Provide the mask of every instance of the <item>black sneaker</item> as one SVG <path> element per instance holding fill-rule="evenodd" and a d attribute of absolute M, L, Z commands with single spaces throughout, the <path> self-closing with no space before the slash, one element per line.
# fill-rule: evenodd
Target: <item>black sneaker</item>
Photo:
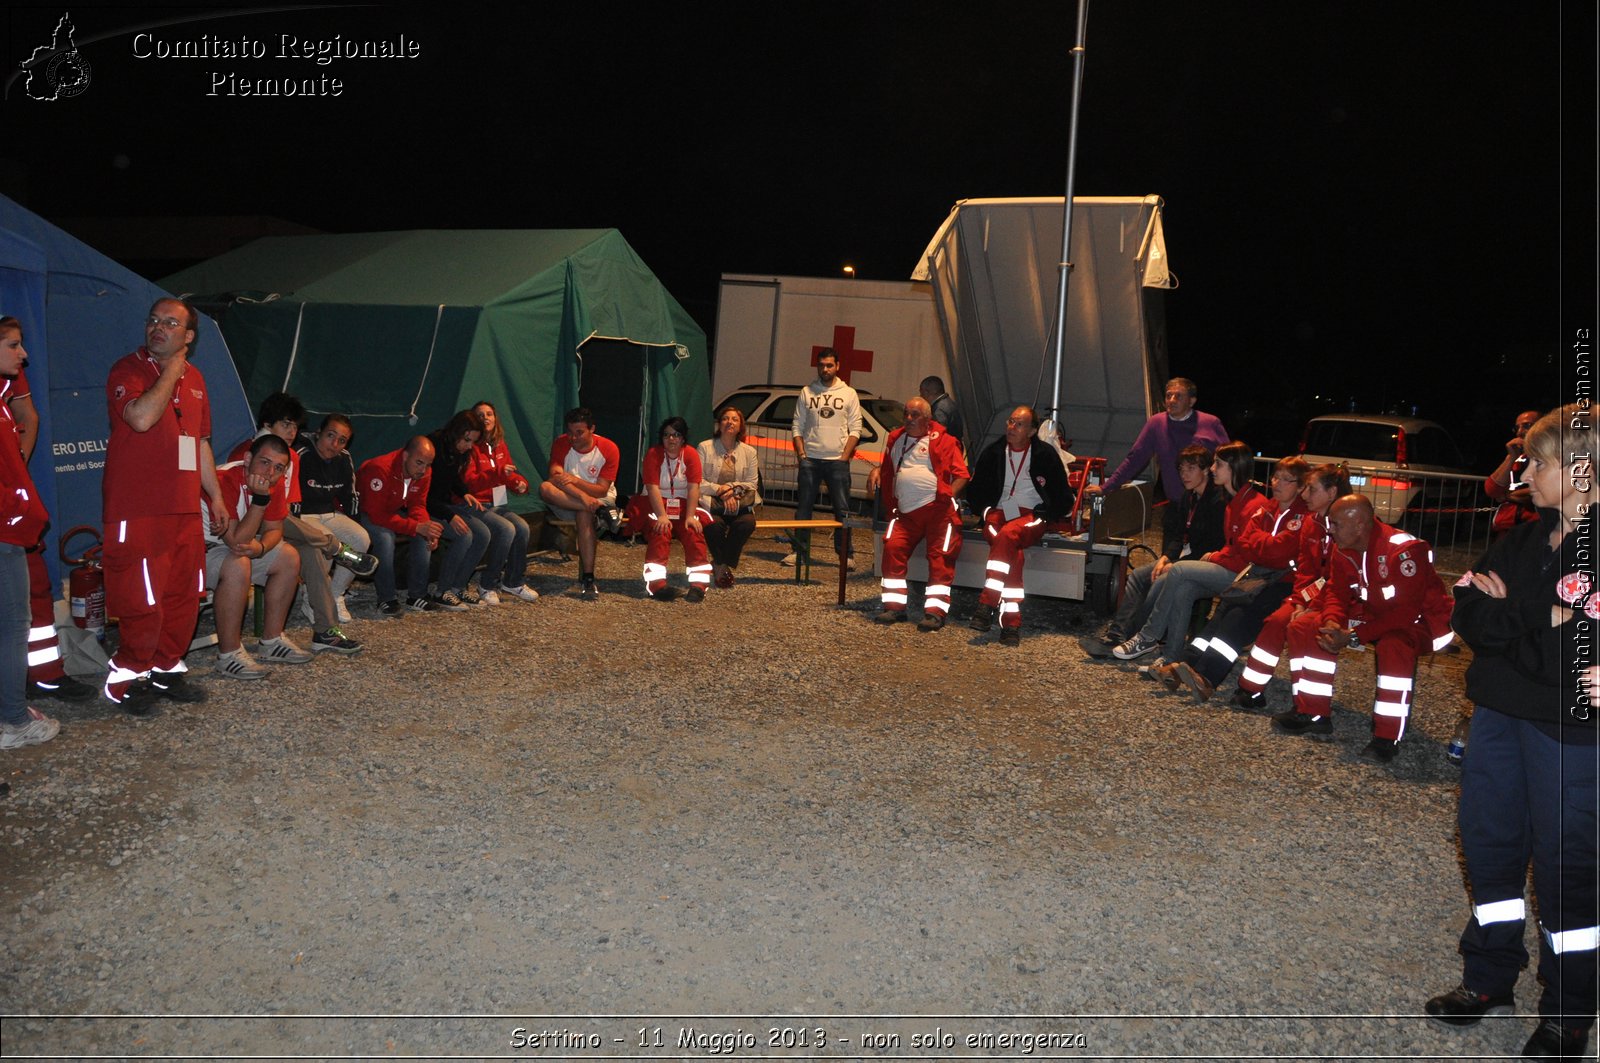
<path fill-rule="evenodd" d="M 702 603 L 707 595 L 703 588 L 696 586 L 690 588 L 685 595 L 685 601 L 689 603 Z"/>
<path fill-rule="evenodd" d="M 310 648 L 312 653 L 331 652 L 347 656 L 359 654 L 364 648 L 360 642 L 346 637 L 339 627 L 331 627 L 324 631 L 313 635 Z"/>
<path fill-rule="evenodd" d="M 345 544 L 332 559 L 333 563 L 348 569 L 360 577 L 370 577 L 378 570 L 379 562 L 375 555 L 358 551 Z"/>
<path fill-rule="evenodd" d="M 1397 755 L 1398 745 L 1396 741 L 1377 737 L 1373 737 L 1360 752 L 1361 757 L 1380 763 L 1387 763 L 1393 761 Z"/>
<path fill-rule="evenodd" d="M 944 614 L 928 614 L 916 625 L 921 632 L 935 632 L 940 630 L 945 626 L 946 618 Z"/>
<path fill-rule="evenodd" d="M 164 672 L 154 669 L 149 676 L 149 690 L 152 695 L 183 703 L 197 704 L 206 702 L 209 696 L 205 690 L 189 682 L 185 672 Z"/>
<path fill-rule="evenodd" d="M 1020 645 L 1020 638 L 1019 629 L 1012 627 L 1004 627 L 1001 631 L 998 639 L 999 645 L 1010 647 L 1016 647 Z"/>
<path fill-rule="evenodd" d="M 1477 1025 L 1484 1016 L 1510 1014 L 1515 1010 L 1514 996 L 1511 991 L 1501 994 L 1478 994 L 1462 983 L 1447 993 L 1436 996 L 1428 1000 L 1425 1005 L 1425 1012 L 1432 1021 L 1448 1029 L 1457 1029 Z"/>
<path fill-rule="evenodd" d="M 1264 693 L 1253 693 L 1243 688 L 1237 688 L 1230 701 L 1231 705 L 1242 711 L 1257 712 L 1265 707 L 1266 701 Z"/>
<path fill-rule="evenodd" d="M 439 611 L 440 607 L 435 601 L 425 596 L 411 597 L 407 599 L 406 606 L 409 610 L 419 612 L 430 612 Z"/>
<path fill-rule="evenodd" d="M 981 604 L 975 608 L 968 622 L 968 627 L 973 630 L 981 632 L 988 632 L 993 625 L 997 611 L 995 607 Z"/>
<path fill-rule="evenodd" d="M 1109 638 L 1098 636 L 1083 636 L 1078 639 L 1078 644 L 1085 654 L 1094 659 L 1107 659 L 1113 656 L 1112 649 L 1121 639 L 1113 640 Z"/>
<path fill-rule="evenodd" d="M 56 679 L 36 681 L 31 679 L 27 681 L 26 691 L 29 698 L 51 698 L 70 701 L 83 701 L 95 698 L 99 692 L 98 688 L 81 682 L 67 674 Z"/>
<path fill-rule="evenodd" d="M 1567 1027 L 1555 1018 L 1546 1017 L 1541 1021 L 1521 1052 L 1522 1057 L 1571 1059 L 1583 1058 L 1589 1037 L 1589 1027 Z"/>
<path fill-rule="evenodd" d="M 599 600 L 600 596 L 596 582 L 593 580 L 584 580 L 581 584 L 579 593 L 579 597 L 581 601 L 595 602 Z"/>
<path fill-rule="evenodd" d="M 874 622 L 882 624 L 891 624 L 907 621 L 907 615 L 903 609 L 898 610 L 885 608 L 873 616 Z"/>
<path fill-rule="evenodd" d="M 1291 709 L 1273 715 L 1271 718 L 1275 727 L 1283 733 L 1294 735 L 1317 736 L 1329 736 L 1334 732 L 1331 718 L 1327 716 L 1303 714 Z"/>
<path fill-rule="evenodd" d="M 649 595 L 655 600 L 665 602 L 670 602 L 676 600 L 679 595 L 679 591 L 671 585 L 667 585 Z"/>
<path fill-rule="evenodd" d="M 383 602 L 379 607 L 379 611 L 381 615 L 387 618 L 396 618 L 404 615 L 406 608 L 399 599 L 393 599 Z"/>

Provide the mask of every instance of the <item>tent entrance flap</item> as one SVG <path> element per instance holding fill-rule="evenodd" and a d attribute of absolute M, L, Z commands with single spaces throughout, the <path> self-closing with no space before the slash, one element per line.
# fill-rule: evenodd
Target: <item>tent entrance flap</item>
<path fill-rule="evenodd" d="M 577 353 L 580 364 L 579 404 L 593 412 L 597 433 L 613 440 L 620 450 L 620 461 L 616 483 L 620 495 L 639 490 L 643 454 L 654 442 L 654 426 L 647 427 L 650 365 L 649 352 L 646 347 L 626 341 L 595 337 L 585 342 Z"/>

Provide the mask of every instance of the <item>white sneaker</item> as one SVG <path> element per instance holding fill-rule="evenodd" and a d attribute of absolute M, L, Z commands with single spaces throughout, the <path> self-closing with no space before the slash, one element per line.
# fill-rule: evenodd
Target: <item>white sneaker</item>
<path fill-rule="evenodd" d="M 791 551 L 778 562 L 785 567 L 795 567 L 797 560 L 797 556 L 795 552 Z"/>
<path fill-rule="evenodd" d="M 539 597 L 538 592 L 525 585 L 514 587 L 501 586 L 500 594 L 531 603 L 537 601 Z"/>
<path fill-rule="evenodd" d="M 242 647 L 234 651 L 220 654 L 214 670 L 216 674 L 239 680 L 259 680 L 265 678 L 267 670 L 254 660 L 248 652 Z"/>
<path fill-rule="evenodd" d="M 257 653 L 264 662 L 279 664 L 307 664 L 313 659 L 313 655 L 299 647 L 284 634 L 274 639 L 262 639 L 257 644 Z"/>
<path fill-rule="evenodd" d="M 54 738 L 59 731 L 59 723 L 54 719 L 46 716 L 33 707 L 27 707 L 28 718 L 25 723 L 0 725 L 0 749 L 11 749 L 44 743 Z"/>
<path fill-rule="evenodd" d="M 480 589 L 479 599 L 482 604 L 486 606 L 497 606 L 501 604 L 501 598 L 499 593 L 493 589 Z"/>
<path fill-rule="evenodd" d="M 343 595 L 340 595 L 334 598 L 337 619 L 340 624 L 347 624 L 352 622 L 352 618 Z"/>

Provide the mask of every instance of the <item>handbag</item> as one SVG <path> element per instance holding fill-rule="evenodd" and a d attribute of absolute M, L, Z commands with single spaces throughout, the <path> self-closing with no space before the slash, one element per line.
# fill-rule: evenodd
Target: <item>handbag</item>
<path fill-rule="evenodd" d="M 1290 569 L 1271 569 L 1252 564 L 1248 566 L 1237 575 L 1234 580 L 1219 596 L 1219 601 L 1226 604 L 1242 605 L 1250 602 L 1289 573 Z"/>

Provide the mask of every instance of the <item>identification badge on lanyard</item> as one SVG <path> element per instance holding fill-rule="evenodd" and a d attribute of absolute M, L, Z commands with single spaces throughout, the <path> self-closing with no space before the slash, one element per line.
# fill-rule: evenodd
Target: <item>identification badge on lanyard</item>
<path fill-rule="evenodd" d="M 502 484 L 493 487 L 492 492 L 492 506 L 497 507 L 502 507 L 507 505 L 508 495 L 508 491 L 506 486 Z"/>
<path fill-rule="evenodd" d="M 677 520 L 682 513 L 683 499 L 676 497 L 669 497 L 664 500 L 668 520 Z"/>
<path fill-rule="evenodd" d="M 184 472 L 197 471 L 198 467 L 197 438 L 179 434 L 178 439 L 178 447 L 177 464 L 178 470 Z"/>

